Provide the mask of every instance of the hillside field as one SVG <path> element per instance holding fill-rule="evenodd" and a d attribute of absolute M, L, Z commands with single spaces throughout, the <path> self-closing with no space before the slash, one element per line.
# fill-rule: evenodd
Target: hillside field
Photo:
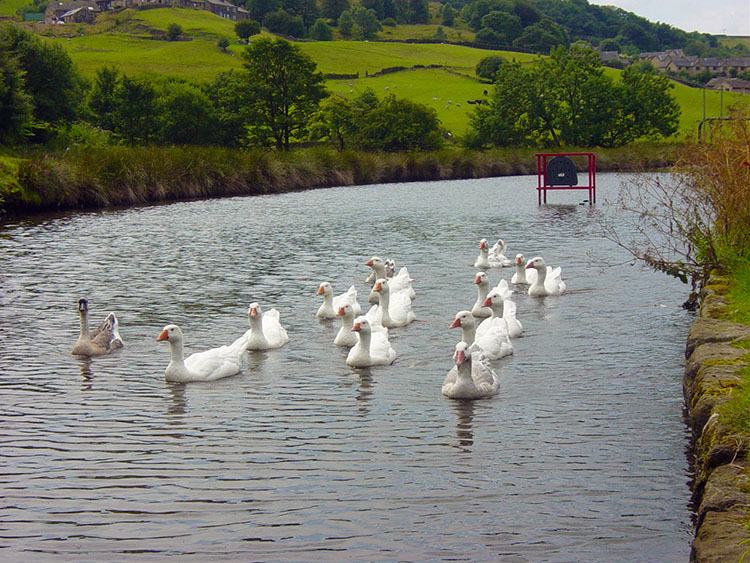
<path fill-rule="evenodd" d="M 102 14 L 95 26 L 33 26 L 36 31 L 63 45 L 85 76 L 92 80 L 100 66 L 112 65 L 129 75 L 145 72 L 172 74 L 191 80 L 211 80 L 218 72 L 241 68 L 243 45 L 238 44 L 233 22 L 203 11 L 172 7 L 137 11 L 129 10 Z M 434 108 L 446 129 L 458 136 L 465 134 L 468 124 L 468 113 L 474 108 L 467 101 L 481 99 L 492 86 L 479 81 L 474 72 L 475 65 L 486 56 L 496 54 L 525 63 L 535 60 L 536 55 L 486 50 L 450 44 L 415 44 L 379 41 L 342 41 L 322 42 L 303 41 L 295 43 L 317 63 L 319 70 L 325 74 L 359 74 L 358 78 L 326 81 L 330 91 L 344 96 L 357 95 L 369 86 L 381 97 L 389 93 L 408 98 Z M 675 83 L 674 93 L 682 109 L 679 135 L 694 133 L 704 114 L 704 96 L 706 117 L 717 117 L 742 95 L 700 90 Z M 393 28 L 385 27 L 379 36 L 406 38 L 410 27 L 427 37 L 438 26 L 397 26 Z M 180 40 L 171 42 L 162 39 L 169 23 L 178 23 L 184 31 Z M 216 44 L 222 36 L 231 42 L 228 52 L 222 52 Z M 403 67 L 407 69 L 378 76 L 372 74 L 391 67 Z M 412 68 L 418 65 L 437 65 L 437 68 Z M 17 0 L 0 0 L 1 7 Z M 616 76 L 620 71 L 605 69 L 608 74 Z"/>

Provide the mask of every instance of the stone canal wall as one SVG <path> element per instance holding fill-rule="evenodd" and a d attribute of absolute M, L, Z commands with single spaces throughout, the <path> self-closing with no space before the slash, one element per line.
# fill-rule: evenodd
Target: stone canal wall
<path fill-rule="evenodd" d="M 715 275 L 702 291 L 700 315 L 691 328 L 686 345 L 686 365 L 683 382 L 688 422 L 693 429 L 695 444 L 695 478 L 693 496 L 697 514 L 696 529 L 690 560 L 699 563 L 739 562 L 746 552 L 745 560 L 750 561 L 750 536 L 744 524 L 750 516 L 750 462 L 748 448 L 748 436 L 733 435 L 723 422 L 714 407 L 727 401 L 732 389 L 740 385 L 741 377 L 738 370 L 749 364 L 750 350 L 736 344 L 750 338 L 750 326 L 725 321 L 720 318 L 727 304 L 723 296 L 727 288 L 726 280 Z"/>

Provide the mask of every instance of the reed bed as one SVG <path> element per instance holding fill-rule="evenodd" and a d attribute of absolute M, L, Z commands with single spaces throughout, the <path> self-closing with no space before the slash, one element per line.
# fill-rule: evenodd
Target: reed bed
<path fill-rule="evenodd" d="M 175 200 L 274 193 L 338 186 L 396 182 L 427 181 L 532 174 L 536 173 L 536 160 L 533 150 L 512 149 L 487 151 L 449 149 L 428 153 L 376 153 L 352 151 L 338 152 L 326 147 L 303 148 L 285 153 L 262 150 L 239 150 L 199 147 L 132 147 L 113 146 L 100 148 L 76 148 L 60 152 L 30 155 L 18 162 L 15 181 L 0 184 L 0 198 L 5 214 L 19 215 L 47 210 L 62 210 L 134 205 Z M 672 164 L 674 152 L 673 145 L 644 145 L 609 151 L 597 151 L 597 167 L 599 171 L 652 169 Z"/>

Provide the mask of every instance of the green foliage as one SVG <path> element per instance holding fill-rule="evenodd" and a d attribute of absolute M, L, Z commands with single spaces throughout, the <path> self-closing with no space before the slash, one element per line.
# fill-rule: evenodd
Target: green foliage
<path fill-rule="evenodd" d="M 304 37 L 305 33 L 305 27 L 301 16 L 294 16 L 282 9 L 278 9 L 265 15 L 263 19 L 263 24 L 267 29 L 273 33 L 299 38 Z"/>
<path fill-rule="evenodd" d="M 157 94 L 151 80 L 145 77 L 131 78 L 127 76 L 122 76 L 115 90 L 114 94 L 116 105 L 116 110 L 114 114 L 114 132 L 123 138 L 131 146 L 138 144 L 148 144 L 155 139 L 158 131 L 156 98 Z"/>
<path fill-rule="evenodd" d="M 457 15 L 456 11 L 450 3 L 445 3 L 442 8 L 441 13 L 441 22 L 443 26 L 451 27 L 454 25 Z"/>
<path fill-rule="evenodd" d="M 372 90 L 367 89 L 358 97 L 351 101 L 332 95 L 324 101 L 315 115 L 311 129 L 311 136 L 316 139 L 325 139 L 332 143 L 338 150 L 343 150 L 348 146 L 362 149 L 392 152 L 403 151 L 424 151 L 435 150 L 443 145 L 439 132 L 440 124 L 435 111 L 424 105 L 390 95 L 380 101 Z"/>
<path fill-rule="evenodd" d="M 495 76 L 496 80 L 490 101 L 476 109 L 470 120 L 472 130 L 469 141 L 474 146 L 498 145 L 503 146 L 621 146 L 636 139 L 672 135 L 677 129 L 680 108 L 668 91 L 672 85 L 666 78 L 635 66 L 624 72 L 620 83 L 605 75 L 596 52 L 585 44 L 575 44 L 568 50 L 557 47 L 549 58 L 539 59 L 534 65 L 523 67 L 517 63 L 501 65 Z"/>
<path fill-rule="evenodd" d="M 316 71 L 316 64 L 297 47 L 284 40 L 261 38 L 250 44 L 243 53 L 245 72 L 240 75 L 238 80 L 239 90 L 235 93 L 243 108 L 248 129 L 252 139 L 263 145 L 273 143 L 278 149 L 288 149 L 293 138 L 303 136 L 308 120 L 326 94 L 321 73 Z"/>
<path fill-rule="evenodd" d="M 89 93 L 88 104 L 92 114 L 94 123 L 100 127 L 109 130 L 114 130 L 115 124 L 115 116 L 118 110 L 117 90 L 120 78 L 118 70 L 113 66 L 105 66 L 98 71 L 92 88 Z"/>
<path fill-rule="evenodd" d="M 223 37 L 218 40 L 217 45 L 223 52 L 227 52 L 227 48 L 231 45 L 228 39 L 224 37 Z"/>
<path fill-rule="evenodd" d="M 236 22 L 234 26 L 234 30 L 238 38 L 242 40 L 247 41 L 249 37 L 259 34 L 261 30 L 260 24 L 254 20 L 248 19 L 246 20 L 241 20 Z"/>
<path fill-rule="evenodd" d="M 750 258 L 746 258 L 736 259 L 726 258 L 727 264 L 730 273 L 730 285 L 729 290 L 726 294 L 727 302 L 726 310 L 730 321 L 745 324 L 750 324 Z"/>
<path fill-rule="evenodd" d="M 247 0 L 246 7 L 252 19 L 258 22 L 264 21 L 266 15 L 281 8 L 283 4 L 278 0 Z"/>
<path fill-rule="evenodd" d="M 339 32 L 344 36 L 351 36 L 354 23 L 351 13 L 349 10 L 344 10 L 340 15 L 338 19 L 338 24 Z"/>
<path fill-rule="evenodd" d="M 326 22 L 322 19 L 318 19 L 312 27 L 310 31 L 310 37 L 317 41 L 333 41 L 333 33 L 331 29 Z"/>
<path fill-rule="evenodd" d="M 513 42 L 513 46 L 526 49 L 530 51 L 544 54 L 548 54 L 556 47 L 562 47 L 567 48 L 570 43 L 570 38 L 566 29 L 549 19 L 545 19 L 523 29 L 522 34 Z"/>
<path fill-rule="evenodd" d="M 31 96 L 25 92 L 24 74 L 15 58 L 5 51 L 0 49 L 0 145 L 7 144 L 13 144 L 23 139 L 28 133 L 33 123 L 32 118 L 33 107 Z"/>
<path fill-rule="evenodd" d="M 366 40 L 373 39 L 378 31 L 379 31 L 383 28 L 378 21 L 374 10 L 357 7 L 352 12 L 352 22 L 353 20 L 352 34 L 355 38 L 360 40 L 364 39 Z M 354 25 L 359 32 L 355 34 L 355 29 Z"/>
<path fill-rule="evenodd" d="M 349 0 L 321 0 L 321 7 L 322 15 L 332 21 L 338 21 L 342 13 L 351 9 Z"/>
<path fill-rule="evenodd" d="M 496 55 L 490 55 L 492 56 L 485 57 L 476 64 L 475 71 L 476 75 L 486 80 L 490 80 L 494 81 L 495 75 L 500 67 L 506 61 L 503 57 Z"/>
<path fill-rule="evenodd" d="M 24 73 L 24 89 L 32 98 L 34 117 L 38 122 L 55 123 L 61 120 L 71 121 L 76 119 L 80 112 L 84 82 L 66 51 L 60 45 L 43 40 L 31 32 L 19 28 L 12 24 L 7 23 L 0 26 L 0 49 L 16 59 L 18 66 Z"/>
<path fill-rule="evenodd" d="M 166 33 L 167 37 L 170 41 L 174 41 L 179 38 L 179 37 L 183 32 L 182 28 L 179 24 L 175 23 L 170 23 L 167 27 Z"/>
<path fill-rule="evenodd" d="M 160 143 L 168 145 L 211 145 L 217 140 L 214 134 L 216 130 L 217 120 L 210 100 L 206 94 L 197 87 L 183 82 L 175 81 L 168 81 L 163 86 L 157 101 L 157 107 Z"/>

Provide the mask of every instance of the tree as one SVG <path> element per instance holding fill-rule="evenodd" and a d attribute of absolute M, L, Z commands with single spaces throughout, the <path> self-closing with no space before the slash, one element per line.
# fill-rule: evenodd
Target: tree
<path fill-rule="evenodd" d="M 260 24 L 254 20 L 246 19 L 248 20 L 241 20 L 236 22 L 234 28 L 236 34 L 240 40 L 247 41 L 250 36 L 256 35 L 261 32 Z"/>
<path fill-rule="evenodd" d="M 345 10 L 347 11 L 342 12 L 338 20 L 338 25 L 339 31 L 342 35 L 347 36 L 351 35 L 354 22 L 353 21 L 350 10 Z"/>
<path fill-rule="evenodd" d="M 475 67 L 475 74 L 481 78 L 494 81 L 495 75 L 500 66 L 506 61 L 503 57 L 496 55 L 491 55 L 480 60 Z"/>
<path fill-rule="evenodd" d="M 217 126 L 214 134 L 216 143 L 224 146 L 235 147 L 242 146 L 246 140 L 247 135 L 245 111 L 242 102 L 241 93 L 244 91 L 239 71 L 220 72 L 213 81 L 204 87 L 204 91 L 214 109 L 213 111 Z"/>
<path fill-rule="evenodd" d="M 382 27 L 378 21 L 374 10 L 358 7 L 353 10 L 352 14 L 352 18 L 354 25 L 358 26 L 361 31 L 362 39 L 371 39 L 375 37 L 376 33 L 382 29 Z"/>
<path fill-rule="evenodd" d="M 115 125 L 115 117 L 118 107 L 117 90 L 120 78 L 119 72 L 115 66 L 106 66 L 101 68 L 97 71 L 94 83 L 89 93 L 88 100 L 89 108 L 94 117 L 94 123 L 100 127 L 113 132 Z"/>
<path fill-rule="evenodd" d="M 117 110 L 114 116 L 114 131 L 130 145 L 147 144 L 155 137 L 158 129 L 156 99 L 156 91 L 150 80 L 144 77 L 131 78 L 123 74 L 115 93 Z"/>
<path fill-rule="evenodd" d="M 487 104 L 483 104 L 470 116 L 469 146 L 555 145 L 616 147 L 645 137 L 669 136 L 677 130 L 679 107 L 669 92 L 670 83 L 667 78 L 646 67 L 634 64 L 623 72 L 621 81 L 617 82 L 603 73 L 603 68 L 596 52 L 587 45 L 577 42 L 568 50 L 556 48 L 549 57 L 523 67 L 517 62 L 501 64 L 495 75 L 495 86 Z"/>
<path fill-rule="evenodd" d="M 24 74 L 15 58 L 5 51 L 0 50 L 0 144 L 11 144 L 20 140 L 26 135 L 32 124 L 32 116 L 33 108 L 30 95 L 25 92 Z"/>
<path fill-rule="evenodd" d="M 322 15 L 335 23 L 344 11 L 350 10 L 350 5 L 349 0 L 321 0 L 321 7 Z"/>
<path fill-rule="evenodd" d="M 333 37 L 333 34 L 331 29 L 326 22 L 322 19 L 318 19 L 312 27 L 310 33 L 311 38 L 317 41 L 332 41 Z"/>
<path fill-rule="evenodd" d="M 326 94 L 323 74 L 316 71 L 316 65 L 299 47 L 279 38 L 273 40 L 264 37 L 253 42 L 243 51 L 244 71 L 239 81 L 240 91 L 236 93 L 241 100 L 251 138 L 264 145 L 273 143 L 277 148 L 287 150 L 293 138 L 301 138 L 311 115 L 315 112 L 320 101 Z"/>
<path fill-rule="evenodd" d="M 563 27 L 549 19 L 545 19 L 525 28 L 520 36 L 513 42 L 513 46 L 520 47 L 535 52 L 545 54 L 550 53 L 553 48 L 560 46 L 567 48 L 570 42 L 568 33 Z"/>
<path fill-rule="evenodd" d="M 12 24 L 0 25 L 0 50 L 15 58 L 18 66 L 24 73 L 24 90 L 32 97 L 35 121 L 53 124 L 61 120 L 72 121 L 79 117 L 82 107 L 84 81 L 66 51 L 60 44 L 44 41 L 36 35 Z"/>
<path fill-rule="evenodd" d="M 318 110 L 311 119 L 310 130 L 310 138 L 316 140 L 320 139 L 330 142 L 339 151 L 343 151 L 350 142 L 356 130 L 355 121 L 356 108 L 353 103 L 346 99 L 336 95 L 330 95 L 321 102 Z"/>
<path fill-rule="evenodd" d="M 183 32 L 182 28 L 179 24 L 175 23 L 170 23 L 167 27 L 166 35 L 170 41 L 175 41 Z"/>
<path fill-rule="evenodd" d="M 408 0 L 408 23 L 413 24 L 424 24 L 429 23 L 429 16 L 430 18 L 429 9 L 426 0 Z"/>
<path fill-rule="evenodd" d="M 227 48 L 228 48 L 230 44 L 229 40 L 225 37 L 222 37 L 218 40 L 217 45 L 223 52 L 227 52 Z"/>
<path fill-rule="evenodd" d="M 434 109 L 410 100 L 389 95 L 376 107 L 362 116 L 358 124 L 357 137 L 359 146 L 366 150 L 380 150 L 392 152 L 420 150 L 436 150 L 442 146 L 443 142 L 439 134 L 439 127 L 440 123 Z"/>
<path fill-rule="evenodd" d="M 214 143 L 217 122 L 210 99 L 197 87 L 183 82 L 167 82 L 157 100 L 157 107 L 159 131 L 162 143 L 181 145 L 208 145 Z"/>
<path fill-rule="evenodd" d="M 449 27 L 453 27 L 457 13 L 450 3 L 443 4 L 443 7 L 441 13 L 441 21 L 442 25 Z"/>
<path fill-rule="evenodd" d="M 481 18 L 481 24 L 483 28 L 488 28 L 496 33 L 501 44 L 510 45 L 522 32 L 521 20 L 517 16 L 501 11 L 492 11 Z"/>
<path fill-rule="evenodd" d="M 247 0 L 246 7 L 252 19 L 258 22 L 262 22 L 267 14 L 275 11 L 281 8 L 280 0 Z"/>
<path fill-rule="evenodd" d="M 266 15 L 263 21 L 264 26 L 273 33 L 299 38 L 304 37 L 305 33 L 305 28 L 301 16 L 293 16 L 284 10 L 280 9 Z"/>

